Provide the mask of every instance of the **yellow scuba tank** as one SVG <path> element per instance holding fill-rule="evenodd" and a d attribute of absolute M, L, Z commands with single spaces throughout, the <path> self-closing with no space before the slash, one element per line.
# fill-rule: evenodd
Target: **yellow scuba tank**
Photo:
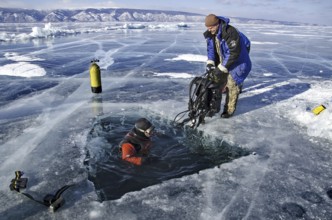
<path fill-rule="evenodd" d="M 101 77 L 100 68 L 97 64 L 96 62 L 99 62 L 99 60 L 95 59 L 91 61 L 90 72 L 91 92 L 92 91 L 94 93 L 100 93 L 102 92 Z"/>

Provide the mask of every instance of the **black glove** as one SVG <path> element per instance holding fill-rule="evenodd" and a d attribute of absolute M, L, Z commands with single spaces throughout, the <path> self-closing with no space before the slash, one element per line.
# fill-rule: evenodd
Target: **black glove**
<path fill-rule="evenodd" d="M 206 72 L 209 73 L 213 72 L 215 69 L 215 65 L 211 64 L 207 64 L 206 67 Z"/>
<path fill-rule="evenodd" d="M 227 69 L 227 68 L 220 64 L 216 67 L 214 71 L 209 74 L 208 75 L 208 79 L 217 84 L 223 85 L 227 83 L 227 78 L 229 73 Z"/>

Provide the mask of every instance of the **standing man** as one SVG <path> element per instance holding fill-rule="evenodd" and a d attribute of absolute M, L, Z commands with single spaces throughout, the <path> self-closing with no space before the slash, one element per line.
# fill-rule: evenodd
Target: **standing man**
<path fill-rule="evenodd" d="M 205 25 L 208 29 L 204 34 L 207 44 L 207 53 L 208 59 L 206 69 L 207 70 L 209 79 L 215 82 L 223 85 L 222 87 L 226 86 L 226 99 L 223 111 L 221 115 L 222 118 L 230 118 L 235 112 L 239 94 L 243 82 L 248 75 L 251 69 L 251 61 L 249 56 L 250 46 L 250 41 L 245 35 L 229 24 L 229 19 L 224 17 L 213 15 L 215 14 L 209 14 L 205 19 Z"/>

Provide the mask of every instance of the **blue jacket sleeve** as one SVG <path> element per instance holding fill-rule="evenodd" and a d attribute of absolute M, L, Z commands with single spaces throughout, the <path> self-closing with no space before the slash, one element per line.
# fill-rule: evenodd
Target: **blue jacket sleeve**
<path fill-rule="evenodd" d="M 207 32 L 204 32 L 204 36 L 206 40 L 207 46 L 207 53 L 208 61 L 213 61 L 214 65 L 215 63 L 215 48 L 213 38 L 209 31 L 205 31 Z"/>

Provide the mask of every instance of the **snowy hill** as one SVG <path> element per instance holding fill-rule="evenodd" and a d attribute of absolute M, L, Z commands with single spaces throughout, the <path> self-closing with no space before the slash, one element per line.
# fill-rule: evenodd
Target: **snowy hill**
<path fill-rule="evenodd" d="M 153 10 L 127 9 L 118 9 L 114 8 L 102 9 L 91 9 L 93 8 L 78 10 L 68 10 L 64 9 L 52 10 L 36 10 L 20 9 L 0 8 L 0 22 L 7 23 L 20 23 L 43 22 L 92 22 L 125 21 L 131 21 L 148 22 L 152 21 L 156 22 L 191 21 L 199 21 L 203 20 L 204 16 L 199 14 L 193 13 L 169 11 Z"/>

